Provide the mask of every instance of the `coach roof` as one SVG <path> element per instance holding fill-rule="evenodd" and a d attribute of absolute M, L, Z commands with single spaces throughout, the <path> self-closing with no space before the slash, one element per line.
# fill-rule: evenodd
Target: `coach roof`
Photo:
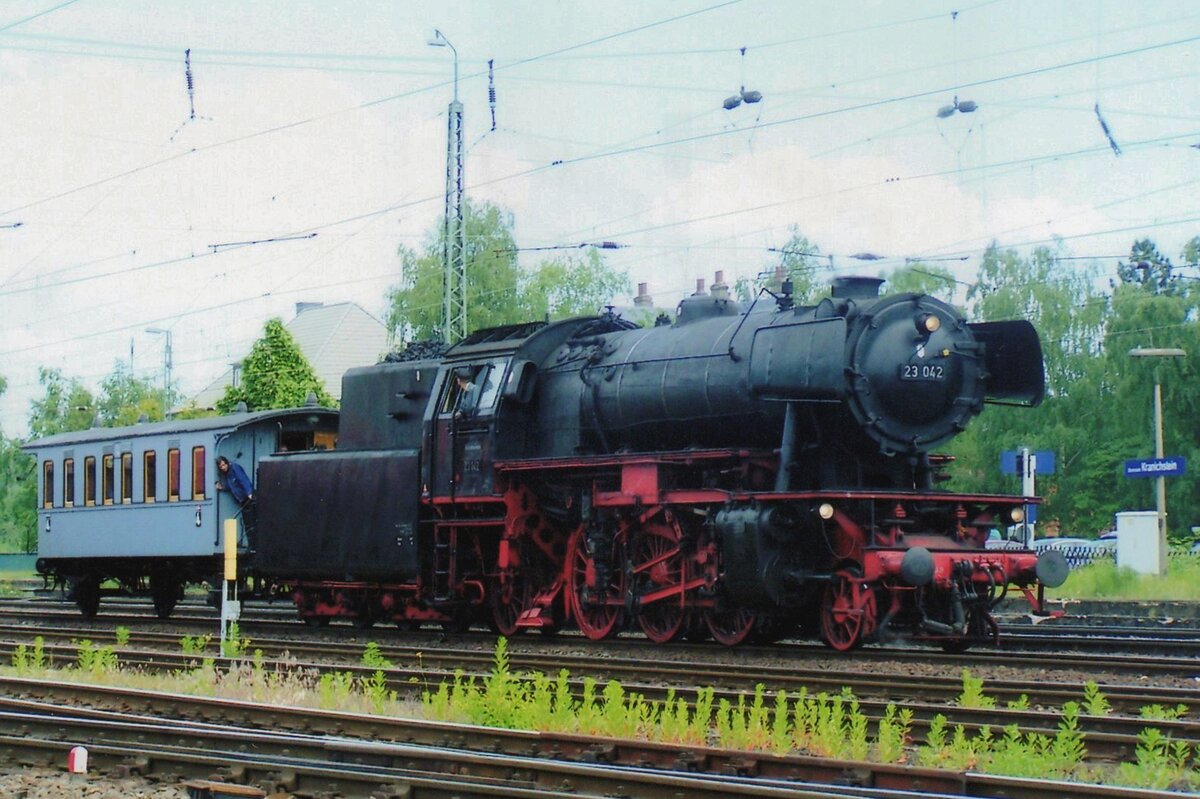
<path fill-rule="evenodd" d="M 292 416 L 313 415 L 337 415 L 337 410 L 319 407 L 306 407 L 239 413 L 194 419 L 172 420 L 119 427 L 95 427 L 84 430 L 60 433 L 27 442 L 21 449 L 32 450 L 69 445 L 135 438 L 157 435 L 187 434 L 215 430 L 230 430 L 261 421 Z"/>

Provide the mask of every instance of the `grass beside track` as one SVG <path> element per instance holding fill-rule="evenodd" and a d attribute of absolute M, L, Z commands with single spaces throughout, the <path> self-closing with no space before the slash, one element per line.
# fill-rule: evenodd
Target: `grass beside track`
<path fill-rule="evenodd" d="M 752 695 L 714 701 L 713 689 L 701 689 L 693 702 L 671 694 L 663 701 L 650 701 L 614 681 L 585 680 L 582 697 L 572 692 L 566 670 L 554 675 L 511 671 L 505 639 L 499 639 L 491 671 L 480 679 L 462 676 L 436 685 L 414 679 L 412 695 L 402 695 L 388 686 L 386 671 L 392 667 L 376 644 L 367 644 L 361 659 L 367 674 L 299 668 L 293 663 L 267 663 L 260 650 L 249 655 L 251 641 L 239 638 L 225 654 L 230 661 L 217 661 L 206 637 L 185 639 L 184 647 L 197 657 L 192 667 L 167 674 L 150 674 L 122 668 L 114 648 L 79 640 L 74 661 L 51 663 L 40 642 L 17 648 L 10 671 L 27 676 L 245 700 L 262 703 L 468 723 L 505 728 L 721 747 L 779 754 L 803 754 L 847 760 L 916 765 L 959 771 L 1161 789 L 1194 790 L 1200 783 L 1195 750 L 1190 742 L 1169 740 L 1147 719 L 1134 762 L 1112 765 L 1089 761 L 1080 716 L 1112 713 L 1104 697 L 1092 683 L 1082 702 L 1065 702 L 1054 733 L 1023 732 L 1014 726 L 969 731 L 939 715 L 921 743 L 912 739 L 912 711 L 890 705 L 881 719 L 870 720 L 848 688 L 840 692 L 770 691 L 760 684 Z M 982 682 L 964 669 L 959 707 L 996 707 Z M 1187 710 L 1163 708 L 1159 719 Z M 129 630 L 119 630 L 118 642 L 128 643 Z"/>
<path fill-rule="evenodd" d="M 1196 601 L 1200 601 L 1200 558 L 1193 556 L 1173 556 L 1169 559 L 1167 574 L 1163 576 L 1140 574 L 1126 568 L 1120 569 L 1110 560 L 1098 561 L 1071 571 L 1067 581 L 1057 589 L 1047 589 L 1047 596 L 1057 599 L 1092 600 Z"/>

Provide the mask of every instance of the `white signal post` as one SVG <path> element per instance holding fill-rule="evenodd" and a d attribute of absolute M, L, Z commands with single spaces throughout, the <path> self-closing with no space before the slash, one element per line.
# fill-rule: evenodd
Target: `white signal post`
<path fill-rule="evenodd" d="M 1021 452 L 1022 472 L 1022 496 L 1028 498 L 1036 496 L 1035 490 L 1036 454 L 1028 448 L 1022 448 Z M 1026 546 L 1032 546 L 1035 539 L 1035 524 L 1029 521 L 1029 511 L 1030 507 L 1028 503 L 1025 508 L 1025 517 L 1024 524 L 1026 532 Z"/>
<path fill-rule="evenodd" d="M 1167 523 L 1165 477 L 1160 474 L 1156 479 L 1156 489 L 1158 528 L 1164 570 L 1167 548 Z M 1161 382 L 1156 364 L 1155 370 L 1154 399 L 1155 442 L 1155 458 L 1161 461 L 1164 457 L 1163 422 Z M 1186 357 L 1186 351 L 1178 348 L 1134 348 L 1127 353 L 1131 357 L 1140 357 L 1163 358 Z"/>

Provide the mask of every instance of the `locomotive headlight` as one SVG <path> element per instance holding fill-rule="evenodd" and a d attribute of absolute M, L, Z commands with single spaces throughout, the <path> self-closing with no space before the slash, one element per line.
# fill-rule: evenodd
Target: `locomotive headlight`
<path fill-rule="evenodd" d="M 915 320 L 917 331 L 923 335 L 932 334 L 941 328 L 941 320 L 936 314 L 930 313 L 922 313 L 917 316 Z"/>
<path fill-rule="evenodd" d="M 833 518 L 835 510 L 832 504 L 828 503 L 821 503 L 817 509 L 818 516 L 822 519 L 827 521 Z"/>
<path fill-rule="evenodd" d="M 1020 523 L 1024 521 L 1025 515 L 1023 508 L 1019 507 L 1013 507 L 1009 514 L 1010 518 L 1013 523 Z"/>

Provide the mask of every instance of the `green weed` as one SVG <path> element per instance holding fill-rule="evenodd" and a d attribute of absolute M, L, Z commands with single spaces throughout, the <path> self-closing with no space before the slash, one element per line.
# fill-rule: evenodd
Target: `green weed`
<path fill-rule="evenodd" d="M 211 633 L 198 636 L 183 636 L 180 640 L 181 650 L 184 655 L 192 655 L 197 656 L 203 653 L 211 642 L 213 637 Z"/>
<path fill-rule="evenodd" d="M 1110 714 L 1112 710 L 1111 705 L 1095 681 L 1089 680 L 1084 687 L 1084 698 L 1083 707 L 1088 715 L 1097 716 L 1105 716 Z"/>
<path fill-rule="evenodd" d="M 88 639 L 77 641 L 77 667 L 82 672 L 86 672 L 98 677 L 114 671 L 118 668 L 118 658 L 113 648 L 96 645 Z"/>
<path fill-rule="evenodd" d="M 114 633 L 116 646 L 121 647 L 127 646 L 130 640 L 131 632 L 129 628 L 124 626 L 116 626 Z"/>
<path fill-rule="evenodd" d="M 394 668 L 394 664 L 389 660 L 383 656 L 380 645 L 376 642 L 371 641 L 366 644 L 361 659 L 362 665 L 368 668 L 381 669 L 390 669 Z"/>
<path fill-rule="evenodd" d="M 228 629 L 227 635 L 221 644 L 222 656 L 228 659 L 237 659 L 245 656 L 249 650 L 251 642 L 249 638 L 242 637 L 240 633 L 240 628 L 237 622 L 231 622 Z"/>
<path fill-rule="evenodd" d="M 973 677 L 969 669 L 965 667 L 962 670 L 962 680 L 963 688 L 958 698 L 959 707 L 979 709 L 994 708 L 996 704 L 995 698 L 986 696 L 983 691 L 984 679 Z"/>

